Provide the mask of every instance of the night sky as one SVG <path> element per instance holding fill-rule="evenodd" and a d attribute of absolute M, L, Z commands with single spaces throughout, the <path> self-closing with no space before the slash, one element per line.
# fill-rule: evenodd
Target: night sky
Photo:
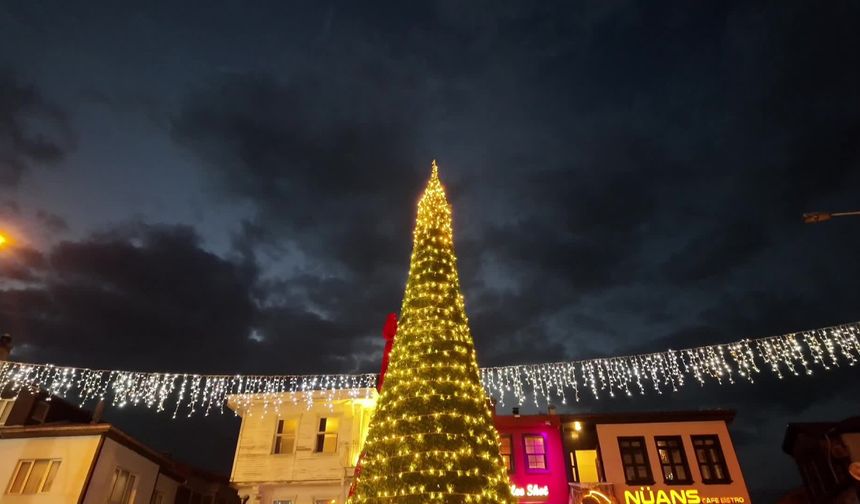
<path fill-rule="evenodd" d="M 860 210 L 860 5 L 856 2 L 623 2 L 307 2 L 52 2 L 27 0 L 0 2 L 0 226 L 15 242 L 0 253 L 0 330 L 14 335 L 16 360 L 119 369 L 237 373 L 353 372 L 378 370 L 385 316 L 400 309 L 408 266 L 415 206 L 435 157 L 453 205 L 460 276 L 481 365 L 532 363 L 663 350 L 770 335 L 860 320 L 860 217 L 804 226 L 800 217 L 806 210 Z M 836 420 L 858 413 L 857 368 L 807 378 L 763 379 L 751 385 L 691 387 L 678 395 L 583 401 L 568 411 L 664 410 L 722 407 L 738 409 L 732 431 L 754 499 L 766 503 L 800 482 L 797 469 L 779 447 L 787 421 Z M 108 411 L 107 419 L 156 448 L 226 474 L 229 470 L 239 423 L 233 416 L 172 420 L 146 411 Z"/>

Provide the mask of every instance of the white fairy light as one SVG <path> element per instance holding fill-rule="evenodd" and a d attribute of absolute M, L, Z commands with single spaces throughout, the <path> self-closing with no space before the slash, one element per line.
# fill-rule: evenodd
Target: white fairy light
<path fill-rule="evenodd" d="M 731 343 L 629 356 L 562 362 L 482 368 L 481 375 L 485 390 L 504 404 L 505 397 L 511 397 L 519 404 L 531 402 L 537 405 L 558 400 L 565 405 L 570 394 L 577 403 L 581 400 L 580 384 L 590 389 L 594 398 L 643 395 L 650 390 L 660 395 L 666 390 L 677 391 L 692 379 L 701 386 L 707 383 L 731 384 L 740 379 L 754 384 L 756 375 L 768 368 L 778 378 L 812 375 L 816 369 L 826 371 L 844 364 L 854 366 L 860 363 L 860 322 L 760 339 L 746 339 Z M 369 391 L 376 386 L 377 374 L 255 375 L 202 375 L 95 369 L 0 361 L 0 389 L 43 391 L 58 397 L 75 397 L 81 405 L 103 399 L 118 407 L 135 406 L 162 412 L 172 406 L 174 419 L 182 410 L 189 417 L 197 413 L 223 412 L 229 395 L 243 410 L 253 402 L 262 400 L 264 413 L 277 410 L 285 401 L 295 405 L 301 396 L 307 409 L 320 401 L 331 407 L 340 390 L 352 398 L 370 397 Z"/>

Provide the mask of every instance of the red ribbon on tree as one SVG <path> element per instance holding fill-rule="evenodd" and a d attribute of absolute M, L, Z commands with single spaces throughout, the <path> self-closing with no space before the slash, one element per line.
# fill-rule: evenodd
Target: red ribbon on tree
<path fill-rule="evenodd" d="M 386 341 L 382 360 L 380 376 L 377 385 L 378 392 L 381 392 L 384 379 L 388 367 L 390 354 L 394 341 L 397 329 L 397 315 L 394 313 L 390 313 L 387 318 L 386 322 L 383 329 L 383 337 Z"/>
<path fill-rule="evenodd" d="M 377 389 L 381 394 L 384 378 L 388 367 L 390 354 L 394 341 L 397 329 L 397 315 L 394 313 L 389 313 L 382 332 L 383 337 L 386 341 L 381 365 L 381 369 L 377 383 Z M 358 458 L 354 472 L 354 478 L 349 490 L 348 497 L 352 497 L 355 492 L 358 477 L 361 472 L 361 466 L 365 451 L 362 451 Z"/>

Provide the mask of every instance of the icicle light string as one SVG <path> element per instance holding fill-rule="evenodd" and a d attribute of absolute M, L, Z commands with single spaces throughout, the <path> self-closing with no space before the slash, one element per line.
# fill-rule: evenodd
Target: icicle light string
<path fill-rule="evenodd" d="M 812 375 L 815 370 L 829 370 L 844 364 L 851 366 L 860 363 L 860 322 L 784 335 L 700 347 L 644 354 L 554 363 L 481 368 L 482 382 L 488 393 L 502 401 L 509 396 L 519 404 L 560 401 L 564 405 L 570 396 L 577 402 L 583 399 L 582 391 L 589 389 L 593 398 L 640 395 L 676 391 L 689 382 L 729 384 L 739 380 L 753 382 L 764 368 L 777 377 Z M 92 401 L 105 400 L 119 407 L 131 406 L 171 412 L 174 418 L 180 415 L 222 413 L 228 396 L 241 408 L 262 400 L 264 410 L 276 410 L 282 402 L 303 403 L 309 408 L 318 400 L 330 405 L 339 397 L 368 398 L 376 384 L 377 374 L 267 375 L 211 375 L 107 370 L 2 361 L 0 365 L 0 390 L 43 390 L 54 396 L 75 399 L 82 405 Z"/>

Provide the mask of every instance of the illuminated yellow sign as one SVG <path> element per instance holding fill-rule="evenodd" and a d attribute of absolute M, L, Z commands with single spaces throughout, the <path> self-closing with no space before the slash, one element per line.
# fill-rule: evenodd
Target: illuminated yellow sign
<path fill-rule="evenodd" d="M 624 494 L 625 504 L 745 504 L 745 498 L 736 496 L 702 497 L 697 489 L 675 490 L 658 490 L 654 491 L 649 487 L 641 487 L 635 491 L 625 490 Z"/>
<path fill-rule="evenodd" d="M 700 504 L 701 500 L 698 494 L 698 490 L 693 489 L 687 490 L 671 490 L 667 491 L 663 490 L 652 491 L 650 487 L 640 487 L 640 489 L 635 491 L 624 490 L 625 504 Z"/>
<path fill-rule="evenodd" d="M 592 489 L 586 494 L 582 497 L 582 501 L 584 504 L 588 498 L 588 502 L 595 502 L 599 504 L 609 504 L 613 501 L 609 496 L 599 491 Z"/>
<path fill-rule="evenodd" d="M 542 485 L 528 484 L 525 488 L 512 484 L 511 487 L 511 491 L 514 497 L 543 497 L 545 498 L 549 496 L 549 487 L 546 485 Z"/>

